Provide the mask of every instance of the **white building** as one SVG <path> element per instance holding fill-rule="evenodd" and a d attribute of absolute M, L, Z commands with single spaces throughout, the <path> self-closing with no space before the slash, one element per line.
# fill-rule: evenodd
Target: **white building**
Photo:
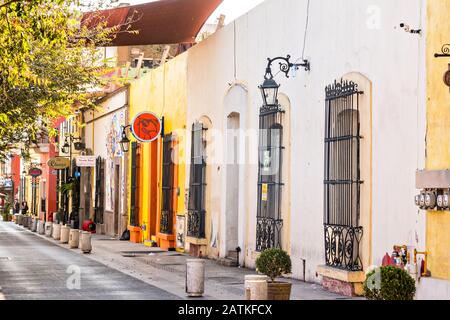
<path fill-rule="evenodd" d="M 200 252 L 214 258 L 223 258 L 238 246 L 242 249 L 240 264 L 253 268 L 257 253 L 257 224 L 258 200 L 263 205 L 280 198 L 280 246 L 291 254 L 293 265 L 293 278 L 321 283 L 323 275 L 342 281 L 338 289 L 347 293 L 346 282 L 359 281 L 363 273 L 353 273 L 332 268 L 318 268 L 325 264 L 324 212 L 329 212 L 327 223 L 362 227 L 360 246 L 360 266 L 355 248 L 348 251 L 351 262 L 348 266 L 341 255 L 340 266 L 366 270 L 371 265 L 379 265 L 386 252 L 391 253 L 394 245 L 406 245 L 422 250 L 424 246 L 424 218 L 414 205 L 415 187 L 415 170 L 424 166 L 425 118 L 425 40 L 423 36 L 405 32 L 399 25 L 404 22 L 417 29 L 425 28 L 424 2 L 419 0 L 379 1 L 359 0 L 311 0 L 308 8 L 308 0 L 268 0 L 188 51 L 188 98 L 187 129 L 198 121 L 205 129 L 207 162 L 205 174 L 205 240 L 188 237 L 187 241 L 193 252 Z M 278 60 L 271 66 L 276 80 L 280 85 L 279 102 L 285 111 L 281 124 L 283 137 L 281 185 L 281 197 L 271 198 L 271 184 L 262 183 L 258 192 L 258 139 L 259 117 L 262 100 L 258 86 L 262 84 L 268 58 L 291 55 L 291 62 L 302 62 L 302 50 L 305 59 L 311 63 L 311 71 L 298 70 L 296 77 L 287 78 L 279 71 Z M 353 147 L 346 146 L 349 156 L 330 146 L 329 166 L 342 168 L 342 160 L 354 160 L 349 180 L 356 180 L 357 162 L 360 169 L 359 182 L 352 183 L 354 193 L 346 196 L 343 191 L 333 198 L 333 191 L 344 179 L 340 173 L 327 175 L 330 192 L 330 211 L 324 206 L 325 179 L 325 139 L 326 107 L 338 108 L 343 99 L 326 100 L 325 87 L 342 80 L 353 81 L 363 93 L 347 96 L 354 104 L 341 105 L 343 112 L 333 113 L 327 146 L 350 134 Z M 330 247 L 339 248 L 337 252 L 346 247 L 332 240 L 343 240 L 335 233 L 328 238 Z M 243 132 L 237 139 L 225 133 L 227 129 L 239 129 Z M 237 150 L 236 158 L 242 160 L 236 164 L 228 158 L 233 150 Z M 345 121 L 359 120 L 360 133 L 357 126 L 345 126 Z M 349 217 L 332 215 L 336 211 L 349 213 Z M 351 153 L 356 150 L 360 140 L 359 159 Z M 350 201 L 346 208 L 337 198 Z M 191 148 L 187 147 L 187 159 L 191 157 Z M 350 235 L 347 227 L 342 235 Z M 339 132 L 338 125 L 346 127 Z M 191 143 L 190 132 L 186 141 Z M 360 184 L 360 194 L 355 193 Z"/>

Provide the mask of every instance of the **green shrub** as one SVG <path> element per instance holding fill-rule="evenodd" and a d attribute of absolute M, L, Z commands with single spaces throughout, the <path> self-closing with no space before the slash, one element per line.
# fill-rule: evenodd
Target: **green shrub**
<path fill-rule="evenodd" d="M 272 282 L 277 278 L 285 274 L 291 273 L 291 260 L 289 255 L 285 251 L 275 248 L 271 248 L 273 249 L 268 249 L 262 252 L 260 256 L 256 260 L 256 265 L 257 271 L 262 273 L 266 275 L 270 278 Z"/>
<path fill-rule="evenodd" d="M 413 300 L 416 290 L 414 279 L 404 270 L 393 266 L 383 266 L 369 272 L 363 285 L 364 295 L 368 300 Z"/>

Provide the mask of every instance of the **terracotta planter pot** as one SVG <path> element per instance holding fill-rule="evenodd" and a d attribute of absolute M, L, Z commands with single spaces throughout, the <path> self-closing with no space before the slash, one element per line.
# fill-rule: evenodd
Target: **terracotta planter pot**
<path fill-rule="evenodd" d="M 292 285 L 291 283 L 277 282 L 268 282 L 268 300 L 290 300 L 290 297 Z"/>
<path fill-rule="evenodd" d="M 129 225 L 128 229 L 130 232 L 130 242 L 135 243 L 140 243 L 142 242 L 141 235 L 141 229 L 140 227 L 130 226 Z"/>

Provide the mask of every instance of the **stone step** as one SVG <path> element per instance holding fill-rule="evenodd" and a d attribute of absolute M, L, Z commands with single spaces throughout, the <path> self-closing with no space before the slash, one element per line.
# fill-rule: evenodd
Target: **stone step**
<path fill-rule="evenodd" d="M 232 259 L 237 260 L 237 252 L 235 250 L 232 250 L 228 251 L 228 253 L 226 257 Z"/>
<path fill-rule="evenodd" d="M 229 267 L 237 267 L 238 265 L 236 259 L 228 258 L 228 257 L 226 258 L 220 258 L 217 260 L 218 264 Z"/>

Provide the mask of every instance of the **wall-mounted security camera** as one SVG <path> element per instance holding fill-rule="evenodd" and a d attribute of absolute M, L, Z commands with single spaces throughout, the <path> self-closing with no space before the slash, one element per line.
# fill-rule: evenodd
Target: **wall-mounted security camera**
<path fill-rule="evenodd" d="M 405 32 L 413 34 L 421 34 L 422 29 L 411 29 L 409 25 L 404 23 L 400 23 L 400 27 L 404 29 Z"/>

